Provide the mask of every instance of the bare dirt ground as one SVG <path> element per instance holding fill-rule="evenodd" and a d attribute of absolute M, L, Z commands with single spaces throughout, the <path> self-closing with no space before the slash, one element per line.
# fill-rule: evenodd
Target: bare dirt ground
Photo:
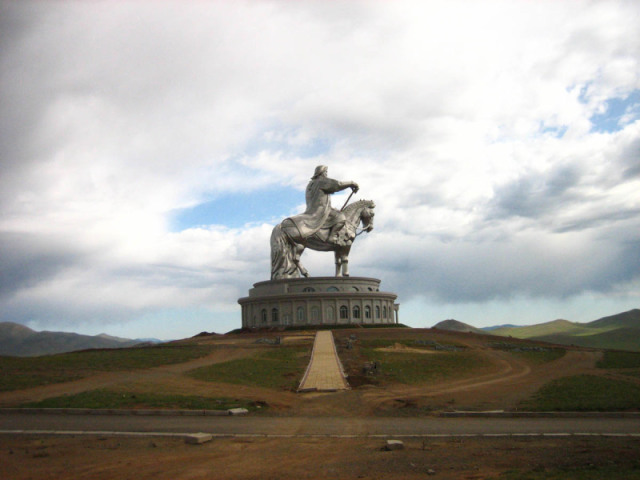
<path fill-rule="evenodd" d="M 178 438 L 52 437 L 0 436 L 0 477 L 15 480 L 112 479 L 153 480 L 212 479 L 243 480 L 256 479 L 376 479 L 391 478 L 401 480 L 432 478 L 474 480 L 504 478 L 504 474 L 511 471 L 509 479 L 536 478 L 558 478 L 589 479 L 604 478 L 629 479 L 640 478 L 640 439 L 601 437 L 532 438 L 482 438 L 404 439 L 405 449 L 396 451 L 384 451 L 385 439 L 261 438 L 216 439 L 203 445 L 188 445 Z"/>
<path fill-rule="evenodd" d="M 453 332 L 438 332 L 428 331 L 428 338 L 445 343 L 452 343 L 480 353 L 487 363 L 481 372 L 476 371 L 471 377 L 446 379 L 426 385 L 410 385 L 394 384 L 381 386 L 374 383 L 358 386 L 349 392 L 316 402 L 312 395 L 307 396 L 307 402 L 296 406 L 296 410 L 307 415 L 322 414 L 330 409 L 337 409 L 344 414 L 359 415 L 413 415 L 419 410 L 516 410 L 519 403 L 528 398 L 543 385 L 557 378 L 585 373 L 602 374 L 595 366 L 602 353 L 598 351 L 568 348 L 566 354 L 557 360 L 538 365 L 506 352 L 489 348 L 488 344 L 495 342 L 497 338 Z M 387 339 L 414 337 L 424 338 L 426 330 L 413 329 L 407 332 L 399 329 L 383 333 Z M 350 381 L 357 380 L 359 366 L 363 360 L 359 359 L 355 365 L 344 365 L 350 375 Z M 374 331 L 363 331 L 356 334 L 359 339 L 376 338 L 381 334 Z M 410 353 L 417 349 L 395 346 L 384 348 L 400 353 L 405 352 Z M 351 331 L 336 334 L 338 346 Z M 434 355 L 447 354 L 439 352 L 430 352 Z"/>
<path fill-rule="evenodd" d="M 386 384 L 381 386 L 368 381 L 361 385 L 358 371 L 365 359 L 356 356 L 353 365 L 345 364 L 352 390 L 330 394 L 298 394 L 292 391 L 267 389 L 253 386 L 200 381 L 183 375 L 187 370 L 256 355 L 270 347 L 254 343 L 257 338 L 280 335 L 285 344 L 299 343 L 312 346 L 313 333 L 304 332 L 205 337 L 185 340 L 190 343 L 210 344 L 219 347 L 210 355 L 184 363 L 141 370 L 101 373 L 76 381 L 10 392 L 0 392 L 0 407 L 7 407 L 60 395 L 73 394 L 100 388 L 107 388 L 118 391 L 128 391 L 225 397 L 250 400 L 269 404 L 268 415 L 333 415 L 363 416 L 376 415 L 411 415 L 420 410 L 515 410 L 519 402 L 529 397 L 543 385 L 556 378 L 583 373 L 602 374 L 594 365 L 602 352 L 585 349 L 568 348 L 565 356 L 552 362 L 535 365 L 507 352 L 493 349 L 486 346 L 497 338 L 462 333 L 415 329 L 397 329 L 373 330 L 356 329 L 333 332 L 344 364 L 344 351 L 339 347 L 346 337 L 355 334 L 359 340 L 371 338 L 404 339 L 408 337 L 427 338 L 440 342 L 461 345 L 472 351 L 479 352 L 486 361 L 486 366 L 469 378 L 444 379 L 427 385 Z M 447 354 L 398 345 L 389 348 L 397 352 L 429 352 L 434 355 Z"/>
<path fill-rule="evenodd" d="M 540 478 L 565 470 L 570 473 L 556 478 L 640 478 L 640 439 L 598 437 L 477 439 L 405 440 L 406 449 L 393 452 L 381 451 L 384 439 L 268 438 L 217 439 L 204 445 L 191 446 L 176 438 L 63 437 L 0 435 L 0 478 L 13 479 L 189 479 L 222 478 L 231 480 L 297 478 L 319 479 L 384 478 L 409 479 L 430 477 L 446 479 Z M 199 381 L 183 375 L 190 369 L 255 355 L 271 347 L 254 343 L 259 338 L 280 335 L 285 343 L 312 344 L 313 334 L 264 333 L 249 335 L 203 337 L 186 341 L 219 346 L 208 356 L 180 364 L 135 371 L 101 373 L 81 380 L 0 394 L 0 406 L 14 406 L 24 402 L 100 388 L 126 391 L 157 392 L 238 398 L 264 402 L 269 406 L 261 415 L 320 417 L 325 416 L 367 417 L 372 415 L 401 416 L 423 415 L 430 410 L 512 410 L 546 383 L 560 377 L 584 373 L 603 374 L 594 366 L 602 352 L 570 347 L 564 356 L 552 362 L 539 364 L 489 346 L 497 338 L 451 332 L 397 329 L 380 331 L 360 329 L 334 332 L 341 355 L 345 354 L 339 345 L 349 336 L 355 334 L 359 341 L 370 338 L 405 339 L 409 336 L 462 346 L 481 355 L 485 366 L 470 377 L 448 378 L 425 385 L 377 384 L 358 377 L 362 358 L 352 352 L 344 368 L 352 373 L 353 389 L 344 392 L 316 394 L 298 394 L 291 391 Z M 411 348 L 395 346 L 395 350 L 411 352 Z M 515 469 L 513 476 L 505 477 L 500 475 Z M 623 476 L 611 476 L 616 468 Z M 532 477 L 522 476 L 516 472 L 531 473 Z M 589 469 L 595 469 L 595 476 L 588 476 Z"/>

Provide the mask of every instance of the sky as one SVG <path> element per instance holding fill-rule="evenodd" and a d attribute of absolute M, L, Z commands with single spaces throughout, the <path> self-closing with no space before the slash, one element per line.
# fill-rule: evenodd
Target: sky
<path fill-rule="evenodd" d="M 304 190 L 317 165 L 328 165 L 330 178 L 356 181 L 361 189 L 354 198 L 376 201 L 376 229 L 357 238 L 350 256 L 351 275 L 381 278 L 381 289 L 398 294 L 400 322 L 424 328 L 451 317 L 475 326 L 540 323 L 560 318 L 583 323 L 640 306 L 640 2 L 634 1 L 242 1 L 0 1 L 0 7 L 0 318 L 36 329 L 163 339 L 185 338 L 204 331 L 224 333 L 241 325 L 239 297 L 246 296 L 253 283 L 270 279 L 269 240 L 272 228 L 285 217 L 304 211 Z M 333 255 L 306 251 L 301 260 L 313 276 L 333 275 Z M 347 197 L 336 193 L 331 202 L 339 208 Z"/>

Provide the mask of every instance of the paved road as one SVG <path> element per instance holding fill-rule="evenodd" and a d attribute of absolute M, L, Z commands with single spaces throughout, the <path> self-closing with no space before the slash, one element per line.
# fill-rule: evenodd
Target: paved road
<path fill-rule="evenodd" d="M 640 434 L 640 418 L 442 418 L 433 417 L 417 418 L 404 418 L 268 417 L 251 416 L 243 417 L 167 416 L 74 415 L 42 414 L 1 414 L 0 419 L 0 431 L 31 430 L 122 432 L 155 432 L 182 433 L 203 432 L 222 435 L 271 435 L 275 436 L 340 435 L 366 436 L 375 435 L 416 436 L 427 435 L 558 434 L 562 433 L 577 434 Z"/>

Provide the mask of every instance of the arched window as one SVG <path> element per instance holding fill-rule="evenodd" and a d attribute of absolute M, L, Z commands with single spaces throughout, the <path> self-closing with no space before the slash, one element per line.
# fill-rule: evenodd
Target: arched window
<path fill-rule="evenodd" d="M 303 292 L 314 292 L 316 291 L 315 288 L 311 287 L 305 287 L 304 289 L 303 287 Z"/>
<path fill-rule="evenodd" d="M 381 306 L 377 305 L 375 307 L 375 317 L 376 319 L 380 319 L 380 313 L 381 315 L 380 307 Z"/>
<path fill-rule="evenodd" d="M 357 304 L 353 308 L 353 318 L 356 319 L 360 319 L 361 315 L 359 314 L 361 313 L 360 308 Z"/>
<path fill-rule="evenodd" d="M 261 314 L 261 319 L 263 323 L 266 323 L 267 321 L 267 311 L 266 309 L 262 309 Z"/>
<path fill-rule="evenodd" d="M 355 292 L 359 292 L 360 291 L 358 287 L 354 286 L 353 287 L 352 285 L 351 290 Z"/>
<path fill-rule="evenodd" d="M 319 308 L 314 306 L 314 307 L 311 308 L 311 319 L 313 323 L 318 323 L 320 320 L 320 313 Z"/>
<path fill-rule="evenodd" d="M 340 290 L 337 287 L 333 286 L 327 288 L 327 292 L 337 292 Z"/>
<path fill-rule="evenodd" d="M 364 313 L 365 319 L 371 319 L 371 308 L 368 304 L 366 307 L 365 305 Z"/>
<path fill-rule="evenodd" d="M 278 322 L 279 320 L 279 313 L 277 308 L 273 308 L 271 311 L 272 322 Z"/>
<path fill-rule="evenodd" d="M 298 306 L 296 316 L 298 324 L 305 321 L 305 311 L 304 307 L 299 307 Z"/>
<path fill-rule="evenodd" d="M 387 316 L 387 308 L 385 305 L 383 308 L 383 318 L 385 318 L 386 320 Z"/>
<path fill-rule="evenodd" d="M 334 322 L 335 320 L 335 312 L 333 307 L 332 306 L 328 306 L 326 310 L 326 317 L 328 322 Z"/>
<path fill-rule="evenodd" d="M 340 319 L 348 319 L 349 312 L 347 306 L 343 305 L 340 308 Z"/>

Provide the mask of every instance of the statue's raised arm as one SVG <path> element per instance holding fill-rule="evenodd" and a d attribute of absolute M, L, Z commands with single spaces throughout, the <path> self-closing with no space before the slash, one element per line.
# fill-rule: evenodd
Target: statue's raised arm
<path fill-rule="evenodd" d="M 373 227 L 373 211 L 374 205 L 372 201 L 360 201 L 339 210 L 332 208 L 330 195 L 348 188 L 352 188 L 352 195 L 359 190 L 358 184 L 352 181 L 339 181 L 328 177 L 328 167 L 318 165 L 305 191 L 306 209 L 304 213 L 288 218 L 274 228 L 271 239 L 272 279 L 298 277 L 300 273 L 305 276 L 309 274 L 300 263 L 300 257 L 305 248 L 323 251 L 334 251 L 336 259 L 336 276 L 348 276 L 348 255 L 353 241 L 358 233 L 357 229 L 362 222 L 365 231 L 371 231 Z"/>

